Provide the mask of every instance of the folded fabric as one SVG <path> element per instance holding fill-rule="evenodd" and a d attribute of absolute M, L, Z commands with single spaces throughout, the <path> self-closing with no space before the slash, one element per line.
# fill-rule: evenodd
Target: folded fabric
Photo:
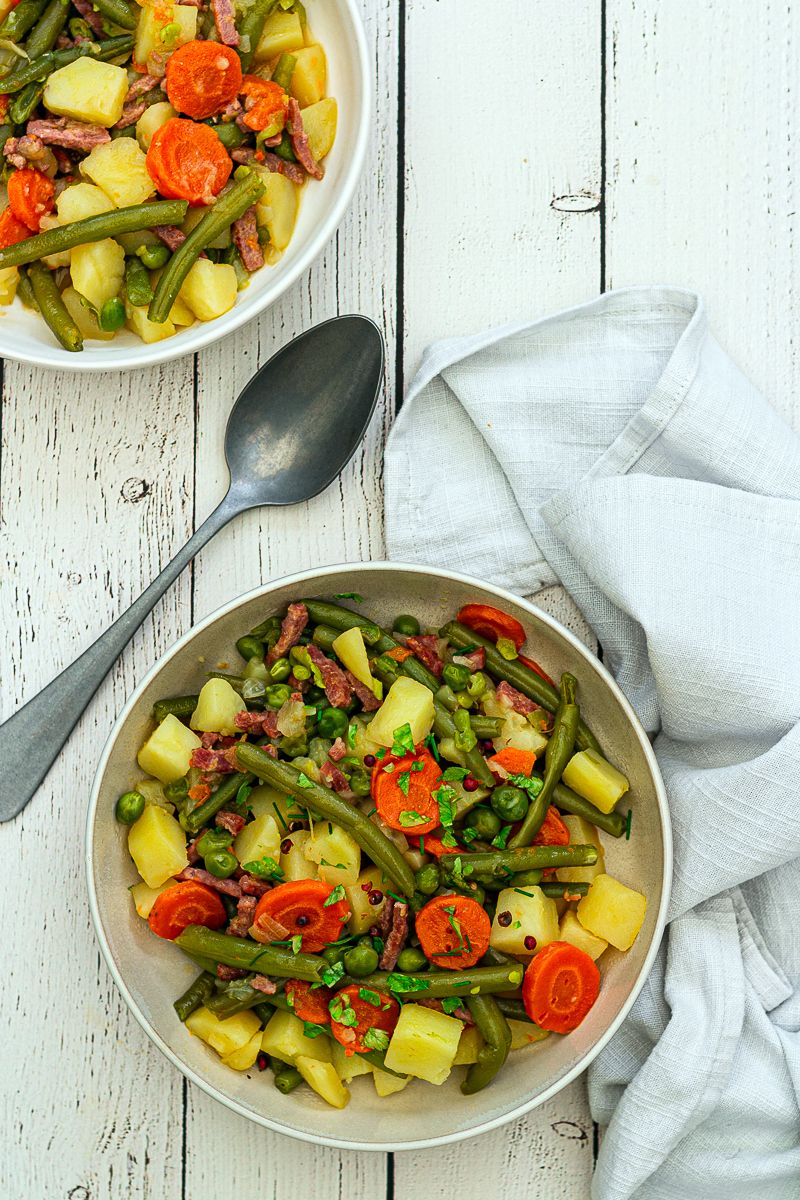
<path fill-rule="evenodd" d="M 390 558 L 460 569 L 527 595 L 558 580 L 569 590 L 603 645 L 605 660 L 651 734 L 668 791 L 675 848 L 675 873 L 668 931 L 654 968 L 627 1021 L 589 1070 L 590 1105 L 605 1130 L 592 1189 L 597 1200 L 794 1200 L 800 1196 L 800 550 L 800 441 L 711 338 L 700 298 L 677 289 L 636 287 L 531 324 L 437 344 L 428 351 L 389 440 L 386 457 L 386 521 Z"/>

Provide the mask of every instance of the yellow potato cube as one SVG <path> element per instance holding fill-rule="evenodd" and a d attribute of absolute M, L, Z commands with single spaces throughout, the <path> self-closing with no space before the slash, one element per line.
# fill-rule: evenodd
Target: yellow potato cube
<path fill-rule="evenodd" d="M 89 123 L 109 127 L 115 124 L 121 116 L 128 87 L 127 71 L 123 68 L 87 57 L 82 57 L 51 73 L 45 85 L 43 99 L 44 106 L 53 113 Z"/>
<path fill-rule="evenodd" d="M 484 1044 L 484 1039 L 476 1026 L 470 1026 L 464 1025 L 457 1050 L 453 1063 L 454 1066 L 475 1064 L 478 1060 L 478 1055 Z"/>
<path fill-rule="evenodd" d="M 311 836 L 310 832 L 306 830 L 300 830 L 289 834 L 285 834 L 281 842 L 282 847 L 287 841 L 291 843 L 291 849 L 285 852 L 281 850 L 279 863 L 285 882 L 307 879 L 318 879 L 316 864 L 306 857 L 305 850 Z"/>
<path fill-rule="evenodd" d="M 349 886 L 345 886 L 345 892 L 351 915 L 347 927 L 350 934 L 364 935 L 371 926 L 378 922 L 387 902 L 386 890 L 391 887 L 391 883 L 384 877 L 379 868 L 370 865 L 359 874 L 357 881 Z M 380 891 L 383 897 L 380 903 L 374 907 L 369 901 L 369 892 L 364 890 L 367 883 L 374 890 Z"/>
<path fill-rule="evenodd" d="M 174 782 L 183 777 L 189 770 L 192 751 L 201 746 L 201 739 L 172 714 L 168 714 L 156 729 L 141 749 L 137 757 L 138 763 L 142 770 L 166 784 Z"/>
<path fill-rule="evenodd" d="M 190 41 L 195 39 L 197 31 L 198 10 L 192 6 L 166 3 L 162 0 L 149 0 L 142 5 L 137 26 L 133 56 L 134 61 L 144 67 L 147 63 L 148 55 L 155 51 L 160 53 L 171 52 Z M 170 31 L 166 43 L 161 36 L 166 30 Z"/>
<path fill-rule="evenodd" d="M 179 296 L 199 320 L 210 321 L 222 315 L 234 306 L 238 290 L 235 268 L 231 264 L 214 263 L 209 259 L 198 259 L 190 269 L 181 287 Z"/>
<path fill-rule="evenodd" d="M 254 61 L 259 64 L 272 59 L 284 53 L 294 53 L 304 47 L 304 36 L 301 20 L 298 14 L 276 11 L 268 16 L 254 54 Z"/>
<path fill-rule="evenodd" d="M 66 224 L 91 217 L 111 210 L 115 207 L 102 189 L 90 183 L 81 182 L 68 185 L 55 201 L 60 224 Z"/>
<path fill-rule="evenodd" d="M 332 1061 L 341 1081 L 346 1084 L 351 1082 L 354 1078 L 364 1075 L 368 1075 L 373 1071 L 373 1067 L 361 1054 L 355 1053 L 348 1056 L 345 1052 L 344 1047 L 337 1041 L 331 1041 Z"/>
<path fill-rule="evenodd" d="M 262 784 L 254 787 L 248 798 L 248 803 L 255 816 L 272 815 L 277 822 L 282 833 L 287 834 L 289 824 L 293 821 L 305 818 L 305 813 L 301 812 L 296 801 L 269 785 Z"/>
<path fill-rule="evenodd" d="M 580 924 L 597 938 L 604 940 L 622 951 L 628 950 L 633 943 L 644 921 L 647 905 L 646 897 L 607 874 L 601 874 L 592 882 L 588 894 L 580 900 L 577 910 L 577 916 Z"/>
<path fill-rule="evenodd" d="M 406 724 L 410 725 L 414 744 L 424 741 L 432 728 L 434 716 L 433 694 L 427 687 L 410 678 L 400 677 L 390 687 L 383 703 L 369 724 L 369 735 L 384 747 L 392 747 L 395 730 Z"/>
<path fill-rule="evenodd" d="M 178 116 L 177 112 L 168 101 L 162 101 L 148 106 L 136 124 L 136 138 L 142 150 L 147 152 L 155 132 L 170 119 Z M 189 9 L 196 14 L 196 10 Z M 185 6 L 178 6 L 185 9 Z"/>
<path fill-rule="evenodd" d="M 333 147 L 337 131 L 338 111 L 337 101 L 331 97 L 327 97 L 303 109 L 302 114 L 304 128 L 312 156 L 318 161 L 324 159 Z"/>
<path fill-rule="evenodd" d="M 128 326 L 135 333 L 147 344 L 154 343 L 174 335 L 176 331 L 176 327 L 171 320 L 161 323 L 155 323 L 149 320 L 147 307 L 135 307 L 126 300 L 125 304 Z"/>
<path fill-rule="evenodd" d="M 318 864 L 317 871 L 319 878 L 325 882 L 334 886 L 341 884 L 347 886 L 355 884 L 358 878 L 361 864 L 361 850 L 359 845 L 345 829 L 328 821 L 319 821 L 314 823 L 311 836 L 304 846 L 305 857 L 310 861 Z"/>
<path fill-rule="evenodd" d="M 497 899 L 496 914 L 491 927 L 490 945 L 499 952 L 519 956 L 530 956 L 552 941 L 558 940 L 559 934 L 558 914 L 554 900 L 545 896 L 539 886 L 527 885 L 520 892 L 511 887 L 500 892 Z M 535 950 L 526 949 L 525 938 L 529 936 L 536 938 Z M 503 925 L 499 923 L 498 916 L 507 912 L 511 917 L 510 923 Z"/>
<path fill-rule="evenodd" d="M 450 1073 L 458 1048 L 463 1026 L 461 1022 L 440 1012 L 416 1004 L 408 1003 L 403 1006 L 385 1057 L 385 1064 L 390 1070 L 403 1075 L 408 1074 L 438 1085 L 444 1082 Z"/>
<path fill-rule="evenodd" d="M 131 886 L 129 890 L 133 900 L 137 914 L 144 919 L 147 919 L 158 895 L 174 886 L 178 882 L 175 878 L 170 878 L 158 887 L 152 888 L 143 882 Z"/>
<path fill-rule="evenodd" d="M 629 782 L 625 776 L 594 750 L 588 749 L 573 755 L 563 773 L 564 784 L 592 803 L 604 813 L 611 812 L 621 797 L 629 788 Z"/>
<path fill-rule="evenodd" d="M 262 1033 L 261 1050 L 285 1063 L 294 1064 L 299 1056 L 318 1060 L 322 1062 L 331 1063 L 331 1041 L 326 1035 L 309 1038 L 304 1035 L 304 1023 L 292 1013 L 277 1010 Z"/>
<path fill-rule="evenodd" d="M 174 301 L 169 315 L 169 319 L 175 326 L 187 327 L 193 324 L 196 318 L 189 308 L 181 298 L 177 296 Z"/>
<path fill-rule="evenodd" d="M 254 1013 L 248 1010 L 222 1020 L 205 1007 L 201 1007 L 188 1017 L 185 1024 L 191 1033 L 206 1042 L 221 1056 L 229 1055 L 246 1047 L 260 1030 L 260 1022 Z"/>
<path fill-rule="evenodd" d="M 68 287 L 62 294 L 62 299 L 68 311 L 84 338 L 89 338 L 106 341 L 114 339 L 115 333 L 101 331 L 97 319 L 93 311 L 73 287 Z"/>
<path fill-rule="evenodd" d="M 281 837 L 277 824 L 272 816 L 265 815 L 255 818 L 245 826 L 237 836 L 233 844 L 233 852 L 242 864 L 265 857 L 272 858 L 277 868 L 279 864 Z"/>
<path fill-rule="evenodd" d="M 400 1077 L 376 1068 L 373 1071 L 373 1079 L 376 1093 L 379 1097 L 384 1098 L 394 1094 L 403 1090 L 410 1081 L 411 1076 Z"/>
<path fill-rule="evenodd" d="M 361 630 L 356 626 L 342 633 L 333 641 L 332 648 L 346 668 L 350 670 L 355 677 L 366 686 L 372 689 L 375 682 L 371 673 L 366 649 Z"/>
<path fill-rule="evenodd" d="M 95 147 L 80 165 L 80 172 L 102 189 L 117 208 L 143 203 L 155 194 L 155 186 L 147 170 L 146 158 L 137 141 L 132 138 L 122 137 Z M 75 61 L 90 61 L 83 59 Z"/>
<path fill-rule="evenodd" d="M 260 167 L 257 172 L 265 190 L 256 205 L 256 213 L 258 224 L 264 226 L 268 231 L 271 245 L 278 251 L 283 251 L 290 242 L 296 219 L 300 192 L 298 186 L 281 174 L 269 172 Z"/>
<path fill-rule="evenodd" d="M 243 1071 L 249 1070 L 255 1062 L 261 1047 L 261 1031 L 257 1030 L 248 1042 L 243 1046 L 229 1053 L 222 1056 L 223 1063 L 234 1070 Z"/>
<path fill-rule="evenodd" d="M 602 938 L 596 936 L 583 926 L 573 910 L 564 911 L 560 924 L 559 940 L 569 943 L 588 954 L 595 962 L 607 948 L 608 942 Z"/>
<path fill-rule="evenodd" d="M 301 1055 L 297 1057 L 294 1065 L 303 1078 L 316 1093 L 329 1104 L 335 1108 L 342 1109 L 347 1105 L 350 1099 L 350 1093 L 343 1085 L 332 1063 L 319 1060 Z"/>
<path fill-rule="evenodd" d="M 128 835 L 128 850 L 141 877 L 150 888 L 158 888 L 173 876 L 177 875 L 188 866 L 185 834 L 177 820 L 163 809 L 153 805 L 147 805 L 141 817 L 131 826 Z"/>
<path fill-rule="evenodd" d="M 244 701 L 227 680 L 212 677 L 202 686 L 198 698 L 198 703 L 190 719 L 190 728 L 202 732 L 216 732 L 226 736 L 232 736 L 239 732 L 235 723 L 235 716 L 245 708 Z"/>
<path fill-rule="evenodd" d="M 296 64 L 292 77 L 290 87 L 291 94 L 296 98 L 302 109 L 319 102 L 325 95 L 327 68 L 325 52 L 321 45 L 315 44 L 295 51 Z"/>
<path fill-rule="evenodd" d="M 117 296 L 121 290 L 125 266 L 125 256 L 122 248 L 112 237 L 100 241 L 72 247 L 70 273 L 72 284 L 78 293 L 86 298 L 98 311 L 106 301 Z"/>
<path fill-rule="evenodd" d="M 17 267 L 10 267 L 8 268 L 0 269 L 0 306 L 6 306 L 11 304 L 15 298 L 19 276 L 19 271 Z"/>
<path fill-rule="evenodd" d="M 565 813 L 561 818 L 569 832 L 571 845 L 592 845 L 596 847 L 598 854 L 596 862 L 590 866 L 559 868 L 555 874 L 560 882 L 575 883 L 585 882 L 590 884 L 595 877 L 605 872 L 604 850 L 599 830 L 584 818 Z"/>
<path fill-rule="evenodd" d="M 524 1021 L 509 1019 L 508 1023 L 512 1038 L 510 1048 L 512 1052 L 542 1040 L 548 1036 L 548 1031 L 542 1029 L 537 1025 Z"/>

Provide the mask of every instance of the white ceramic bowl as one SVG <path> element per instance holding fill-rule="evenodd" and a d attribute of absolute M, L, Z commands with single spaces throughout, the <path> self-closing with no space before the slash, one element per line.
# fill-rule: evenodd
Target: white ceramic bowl
<path fill-rule="evenodd" d="M 325 161 L 325 178 L 305 186 L 292 242 L 275 267 L 266 266 L 253 276 L 248 288 L 240 293 L 232 310 L 212 322 L 199 322 L 168 339 L 148 345 L 128 330 L 121 331 L 112 342 L 87 341 L 85 350 L 76 354 L 62 349 L 40 317 L 24 307 L 19 299 L 0 311 L 0 357 L 20 360 L 43 367 L 72 370 L 107 371 L 136 368 L 161 362 L 194 352 L 228 334 L 263 311 L 288 289 L 319 255 L 337 228 L 354 193 L 365 159 L 374 104 L 364 28 L 354 0 L 309 0 L 307 7 L 312 30 L 326 50 L 328 62 L 328 94 L 337 98 L 339 114 L 336 143 Z"/>
<path fill-rule="evenodd" d="M 153 667 L 126 704 L 107 742 L 98 769 L 88 813 L 86 859 L 91 909 L 102 952 L 130 1010 L 157 1046 L 192 1081 L 233 1110 L 272 1129 L 312 1142 L 352 1149 L 393 1150 L 425 1147 L 462 1139 L 503 1124 L 546 1100 L 578 1075 L 606 1043 L 628 1012 L 652 963 L 662 933 L 671 875 L 671 841 L 665 796 L 649 741 L 624 697 L 601 663 L 555 619 L 513 595 L 464 576 L 412 566 L 375 563 L 326 568 L 289 577 L 232 601 L 191 630 Z M 482 601 L 501 606 L 522 621 L 529 633 L 528 650 L 554 676 L 567 669 L 577 676 L 583 711 L 602 744 L 631 781 L 630 801 L 635 814 L 631 841 L 604 836 L 608 871 L 648 895 L 648 911 L 644 927 L 627 955 L 609 949 L 600 960 L 602 987 L 596 1003 L 577 1031 L 513 1053 L 492 1086 L 468 1098 L 459 1092 L 460 1069 L 439 1089 L 418 1081 L 387 1100 L 378 1100 L 369 1078 L 354 1080 L 349 1107 L 340 1113 L 303 1087 L 284 1097 L 271 1084 L 269 1074 L 234 1072 L 177 1021 L 172 1005 L 197 972 L 173 946 L 154 937 L 135 912 L 126 888 L 138 878 L 126 851 L 125 830 L 114 819 L 115 799 L 141 776 L 134 755 L 152 727 L 151 710 L 155 699 L 197 691 L 208 665 L 231 657 L 234 641 L 261 620 L 284 609 L 289 600 L 308 595 L 327 597 L 351 590 L 364 596 L 363 611 L 385 623 L 400 612 L 414 612 L 424 623 L 437 628 L 467 601 Z"/>

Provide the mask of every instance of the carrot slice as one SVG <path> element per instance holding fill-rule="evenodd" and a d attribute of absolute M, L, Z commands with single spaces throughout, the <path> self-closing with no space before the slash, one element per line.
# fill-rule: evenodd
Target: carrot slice
<path fill-rule="evenodd" d="M 478 902 L 468 897 L 455 894 L 434 897 L 417 914 L 415 926 L 422 950 L 430 961 L 441 969 L 457 970 L 474 966 L 488 950 L 491 925 L 488 915 Z"/>
<path fill-rule="evenodd" d="M 170 102 L 177 111 L 198 120 L 213 116 L 238 96 L 242 82 L 241 60 L 232 48 L 217 42 L 195 40 L 185 44 L 169 56 L 166 68 L 166 91 Z"/>
<path fill-rule="evenodd" d="M 328 1006 L 333 993 L 329 988 L 312 984 L 305 981 L 291 979 L 286 981 L 285 992 L 289 1003 L 295 1015 L 302 1020 L 318 1024 L 330 1024 L 330 1016 Z"/>
<path fill-rule="evenodd" d="M 16 217 L 32 231 L 39 231 L 42 216 L 52 211 L 55 205 L 55 186 L 52 180 L 41 172 L 31 168 L 23 168 L 12 173 L 7 184 L 9 206 Z"/>
<path fill-rule="evenodd" d="M 533 671 L 552 686 L 556 688 L 557 686 L 554 680 L 533 660 L 523 655 L 518 655 L 518 661 Z"/>
<path fill-rule="evenodd" d="M 257 924 L 262 916 L 276 921 L 287 930 L 286 938 L 302 935 L 302 951 L 316 953 L 340 937 L 342 925 L 351 915 L 346 899 L 333 900 L 335 888 L 319 880 L 299 880 L 280 884 L 259 899 L 253 922 Z"/>
<path fill-rule="evenodd" d="M 490 766 L 495 765 L 500 767 L 510 775 L 514 774 L 531 775 L 536 761 L 536 755 L 531 751 L 508 747 L 498 752 L 487 759 Z"/>
<path fill-rule="evenodd" d="M 386 652 L 386 657 L 392 658 L 399 663 L 403 662 L 408 658 L 413 656 L 412 651 L 406 648 L 407 647 L 398 646 Z"/>
<path fill-rule="evenodd" d="M 243 123 L 256 132 L 275 126 L 275 133 L 281 132 L 285 124 L 288 107 L 288 96 L 284 89 L 274 82 L 250 75 L 245 75 L 239 92 L 252 102 L 245 105 L 247 111 L 243 118 Z"/>
<path fill-rule="evenodd" d="M 0 215 L 0 248 L 5 248 L 21 241 L 31 236 L 31 230 L 16 217 L 9 206 Z"/>
<path fill-rule="evenodd" d="M 470 604 L 461 608 L 457 615 L 457 620 L 480 635 L 495 641 L 503 637 L 513 642 L 517 650 L 525 643 L 526 635 L 523 626 L 512 616 L 491 606 L 482 604 Z"/>
<path fill-rule="evenodd" d="M 595 963 L 588 954 L 568 943 L 555 941 L 548 944 L 534 957 L 526 970 L 522 987 L 523 1004 L 530 1019 L 544 1029 L 558 1033 L 568 1033 L 579 1025 L 593 1005 L 599 993 L 600 973 Z"/>
<path fill-rule="evenodd" d="M 146 156 L 146 168 L 161 195 L 171 199 L 184 199 L 194 206 L 210 204 L 228 181 L 233 165 L 231 158 L 214 130 L 207 126 L 178 118 L 171 118 L 155 132 Z"/>
<path fill-rule="evenodd" d="M 570 839 L 568 830 L 555 807 L 549 806 L 544 821 L 533 841 L 533 845 L 568 845 Z"/>
<path fill-rule="evenodd" d="M 438 804 L 433 794 L 442 782 L 442 768 L 425 748 L 414 753 L 400 757 L 388 755 L 373 768 L 371 788 L 375 804 L 382 821 L 391 828 L 422 835 L 442 824 Z"/>
<path fill-rule="evenodd" d="M 437 859 L 445 855 L 452 854 L 456 854 L 463 851 L 463 846 L 459 845 L 452 847 L 444 845 L 443 841 L 437 836 L 433 834 L 423 835 L 420 837 L 408 834 L 407 839 L 413 847 L 430 854 Z"/>
<path fill-rule="evenodd" d="M 159 937 L 173 941 L 190 925 L 194 924 L 217 930 L 227 922 L 227 914 L 219 896 L 213 889 L 196 881 L 182 881 L 158 895 L 148 917 L 149 928 Z"/>
<path fill-rule="evenodd" d="M 386 1040 L 376 1037 L 369 1039 L 368 1034 L 371 1029 L 390 1037 L 397 1023 L 400 1013 L 400 1004 L 389 995 L 358 984 L 351 984 L 335 994 L 330 1004 L 331 1030 L 335 1038 L 345 1049 L 348 1054 L 365 1052 L 371 1049 L 382 1049 L 380 1043 Z"/>

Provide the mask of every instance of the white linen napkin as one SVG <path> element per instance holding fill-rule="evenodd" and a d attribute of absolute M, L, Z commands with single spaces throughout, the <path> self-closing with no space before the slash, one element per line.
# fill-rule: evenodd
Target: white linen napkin
<path fill-rule="evenodd" d="M 606 1126 L 592 1189 L 597 1200 L 794 1200 L 800 1197 L 800 475 L 800 441 L 711 338 L 700 298 L 676 289 L 635 287 L 537 322 L 431 346 L 392 432 L 386 453 L 386 521 L 390 558 L 460 569 L 527 595 L 558 580 L 570 591 L 603 645 L 605 660 L 654 739 L 670 802 L 675 851 L 671 920 L 657 962 L 630 1016 L 590 1069 L 589 1092 L 593 1117 Z"/>

